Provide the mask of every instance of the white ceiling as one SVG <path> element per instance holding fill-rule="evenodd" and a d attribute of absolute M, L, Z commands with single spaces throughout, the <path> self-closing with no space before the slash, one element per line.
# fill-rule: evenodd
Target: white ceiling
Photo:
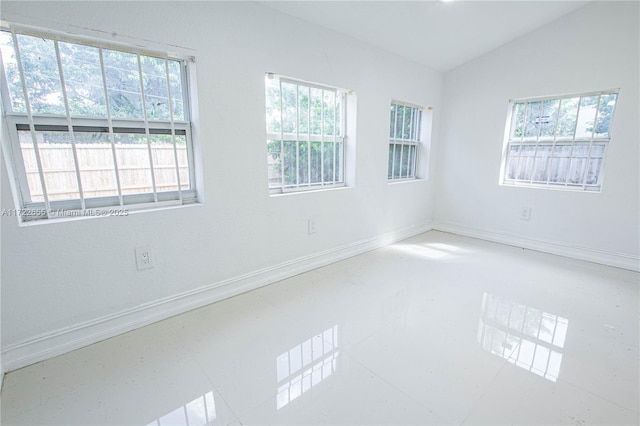
<path fill-rule="evenodd" d="M 287 14 L 344 34 L 440 71 L 447 71 L 484 54 L 543 25 L 585 5 L 589 1 L 456 1 L 424 1 L 262 1 L 258 3 Z"/>

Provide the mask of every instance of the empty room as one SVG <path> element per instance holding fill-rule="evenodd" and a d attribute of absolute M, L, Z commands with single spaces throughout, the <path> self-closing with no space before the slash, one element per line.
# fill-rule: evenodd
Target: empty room
<path fill-rule="evenodd" d="M 6 425 L 413 424 L 640 424 L 640 1 L 22 1 L 3 0 L 0 5 L 0 212 L 0 424 Z"/>

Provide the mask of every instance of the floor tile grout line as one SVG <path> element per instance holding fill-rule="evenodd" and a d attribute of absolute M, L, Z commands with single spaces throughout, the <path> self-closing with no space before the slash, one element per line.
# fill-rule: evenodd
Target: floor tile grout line
<path fill-rule="evenodd" d="M 616 406 L 620 408 L 640 415 L 640 408 L 637 410 L 624 406 L 601 395 L 591 390 L 564 379 L 558 378 L 558 382 L 561 382 L 572 387 L 587 393 L 597 398 L 607 402 Z"/>
<path fill-rule="evenodd" d="M 481 394 L 471 406 L 467 411 L 465 416 L 460 423 L 462 425 L 466 424 L 466 421 L 476 408 L 482 399 L 489 393 L 491 386 L 497 379 L 501 372 L 510 364 L 506 358 L 501 361 L 501 366 L 484 388 L 484 390 Z"/>
<path fill-rule="evenodd" d="M 418 400 L 383 377 L 379 375 L 356 358 L 348 354 L 343 354 L 343 356 L 348 358 L 367 371 L 372 374 L 378 379 L 387 385 L 399 392 L 409 400 L 419 405 L 424 405 L 423 402 Z M 435 411 L 430 408 L 429 411 L 434 415 L 440 419 L 448 420 L 448 418 Z"/>

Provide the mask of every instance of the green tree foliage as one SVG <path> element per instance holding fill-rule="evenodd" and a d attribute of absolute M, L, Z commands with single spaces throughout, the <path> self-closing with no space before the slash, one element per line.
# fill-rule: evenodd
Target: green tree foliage
<path fill-rule="evenodd" d="M 595 136 L 608 135 L 617 94 L 606 94 L 601 96 L 589 96 L 515 103 L 511 134 L 511 138 L 554 138 L 573 138 L 574 134 L 578 137 L 590 137 L 595 125 Z"/>
<path fill-rule="evenodd" d="M 168 60 L 169 78 L 167 83 L 167 66 L 164 59 L 114 50 L 102 49 L 106 83 L 112 118 L 144 119 L 141 82 L 144 89 L 147 120 L 170 120 L 170 108 L 173 108 L 174 120 L 185 120 L 180 62 L 173 60 Z M 106 117 L 107 112 L 100 58 L 100 48 L 65 42 L 59 42 L 58 47 L 70 114 L 75 117 Z M 60 75 L 54 40 L 19 34 L 17 40 L 32 114 L 45 114 L 66 115 Z M 11 34 L 3 31 L 0 35 L 0 47 L 13 111 L 27 113 L 18 65 L 16 51 Z M 171 91 L 170 97 L 168 83 Z"/>
<path fill-rule="evenodd" d="M 265 90 L 266 106 L 266 128 L 270 137 L 267 141 L 267 150 L 271 160 L 270 180 L 283 180 L 285 185 L 310 184 L 332 181 L 339 178 L 338 173 L 340 163 L 341 143 L 334 141 L 333 137 L 341 138 L 340 122 L 341 112 L 340 95 L 332 91 L 267 78 Z"/>

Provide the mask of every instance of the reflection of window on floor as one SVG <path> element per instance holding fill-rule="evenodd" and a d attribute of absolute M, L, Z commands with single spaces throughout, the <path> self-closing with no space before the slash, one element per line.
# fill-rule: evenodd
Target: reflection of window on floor
<path fill-rule="evenodd" d="M 554 382 L 558 379 L 562 358 L 562 350 L 564 346 L 568 325 L 568 319 L 521 304 L 497 297 L 488 293 L 483 293 L 482 314 L 480 321 L 478 333 L 478 339 L 484 350 L 506 359 L 511 363 Z"/>
<path fill-rule="evenodd" d="M 213 392 L 209 392 L 179 407 L 167 414 L 148 424 L 148 426 L 180 425 L 203 426 L 211 422 L 216 419 L 216 413 L 214 401 Z"/>
<path fill-rule="evenodd" d="M 335 325 L 285 352 L 278 356 L 276 360 L 278 386 L 277 397 L 277 409 L 280 409 L 329 377 L 336 370 L 338 353 L 338 326 Z"/>

